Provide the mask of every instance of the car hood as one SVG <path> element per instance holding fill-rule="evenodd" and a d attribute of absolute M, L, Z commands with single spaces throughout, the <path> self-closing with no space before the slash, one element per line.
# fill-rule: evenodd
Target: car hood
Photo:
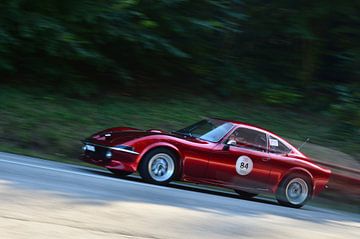
<path fill-rule="evenodd" d="M 130 131 L 124 131 L 106 132 L 102 132 L 98 134 L 96 134 L 87 139 L 86 141 L 91 141 L 89 142 L 110 146 L 114 146 L 139 138 L 154 134 L 155 133 L 144 131 L 139 131 L 132 130 Z"/>
<path fill-rule="evenodd" d="M 171 134 L 170 132 L 159 130 L 154 129 L 146 130 L 141 130 L 133 128 L 112 128 L 100 132 L 93 135 L 85 140 L 85 141 L 90 142 L 95 144 L 99 144 L 109 146 L 114 146 L 119 145 L 138 138 L 154 135 L 169 135 L 179 137 L 178 135 Z"/>
<path fill-rule="evenodd" d="M 116 128 L 111 128 L 97 133 L 91 136 L 84 141 L 96 144 L 109 146 L 113 147 L 119 145 L 124 144 L 127 142 L 140 138 L 148 136 L 157 135 L 162 135 L 174 137 L 182 139 L 193 142 L 201 143 L 205 143 L 205 141 L 195 138 L 173 133 L 166 131 L 156 129 L 142 130 L 134 128 L 122 127 Z"/>

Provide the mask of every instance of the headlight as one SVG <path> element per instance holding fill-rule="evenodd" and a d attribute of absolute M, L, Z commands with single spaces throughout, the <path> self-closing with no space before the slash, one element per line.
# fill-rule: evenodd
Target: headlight
<path fill-rule="evenodd" d="M 112 158 L 112 154 L 111 150 L 108 150 L 105 155 L 106 158 L 111 159 Z"/>

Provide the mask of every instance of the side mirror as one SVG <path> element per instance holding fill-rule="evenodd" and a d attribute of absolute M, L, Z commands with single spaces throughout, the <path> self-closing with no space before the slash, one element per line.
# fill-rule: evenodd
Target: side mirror
<path fill-rule="evenodd" d="M 236 145 L 236 141 L 232 139 L 230 140 L 226 143 L 226 144 L 230 146 L 230 145 L 234 145 L 232 146 Z"/>
<path fill-rule="evenodd" d="M 236 145 L 236 141 L 234 140 L 230 140 L 228 141 L 227 141 L 223 148 L 223 150 L 227 150 L 231 147 L 229 146 L 233 146 Z"/>

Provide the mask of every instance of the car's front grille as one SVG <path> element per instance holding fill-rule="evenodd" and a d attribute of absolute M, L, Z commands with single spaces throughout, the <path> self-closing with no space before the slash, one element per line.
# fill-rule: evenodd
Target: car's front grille
<path fill-rule="evenodd" d="M 105 163 L 105 164 L 110 162 L 110 159 L 106 158 L 106 153 L 109 149 L 105 147 L 97 146 L 95 146 L 95 151 L 85 150 L 85 155 L 90 158 L 97 161 L 101 161 L 101 162 Z"/>

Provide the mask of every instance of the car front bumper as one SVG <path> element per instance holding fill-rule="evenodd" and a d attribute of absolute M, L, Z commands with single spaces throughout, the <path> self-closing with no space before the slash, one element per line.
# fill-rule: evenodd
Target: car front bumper
<path fill-rule="evenodd" d="M 81 154 L 80 159 L 81 160 L 88 163 L 103 167 L 114 170 L 119 170 L 131 172 L 135 172 L 137 169 L 137 165 L 139 154 L 130 153 L 125 151 L 113 149 L 110 147 L 99 145 L 94 145 L 94 151 L 86 150 L 88 149 L 83 149 L 83 153 Z M 111 157 L 107 157 L 110 155 L 106 155 L 110 152 Z M 87 143 L 84 144 L 87 145 Z"/>

